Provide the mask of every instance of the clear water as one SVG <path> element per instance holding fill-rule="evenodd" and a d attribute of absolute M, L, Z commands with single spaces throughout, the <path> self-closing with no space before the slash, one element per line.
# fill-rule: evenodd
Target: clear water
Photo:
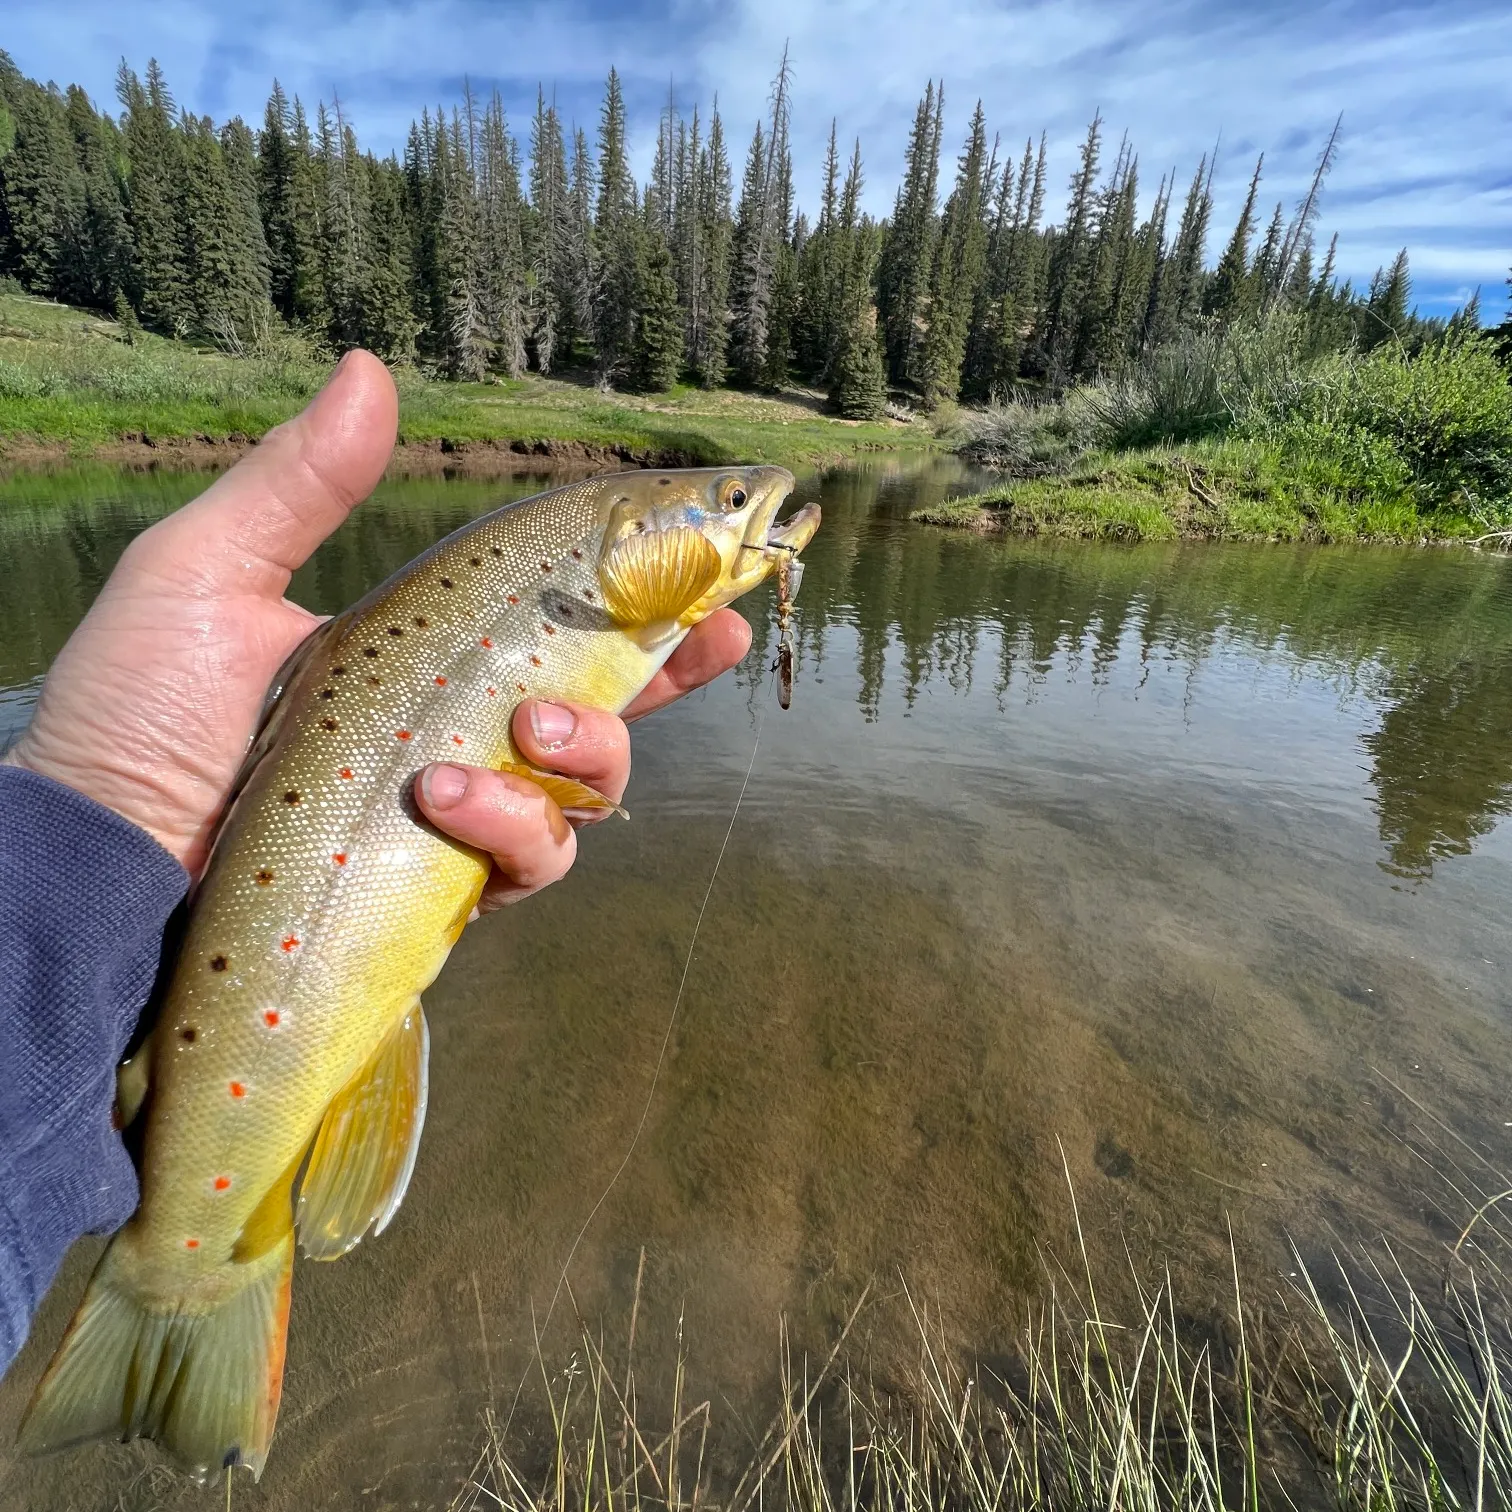
<path fill-rule="evenodd" d="M 298 1267 L 282 1422 L 262 1485 L 237 1484 L 238 1508 L 445 1506 L 473 1463 L 485 1405 L 507 1409 L 536 1352 L 569 1362 L 578 1312 L 611 1339 L 624 1337 L 640 1255 L 645 1254 L 637 1350 L 647 1391 L 671 1370 L 680 1318 L 692 1390 L 740 1424 L 763 1422 L 783 1313 L 798 1349 L 821 1347 L 869 1277 L 926 1298 L 963 1349 L 1003 1350 L 1049 1262 L 1074 1259 L 1073 1189 L 1091 1258 L 1117 1304 L 1119 1277 L 1168 1265 L 1194 1318 L 1226 1294 L 1230 1227 L 1247 1284 L 1264 1294 L 1295 1262 L 1380 1235 L 1425 1267 L 1469 1214 L 1454 1188 L 1512 1166 L 1512 939 L 1512 565 L 1462 552 L 1189 546 L 1127 548 L 980 539 L 909 524 L 907 510 L 963 483 L 953 463 L 923 469 L 851 468 L 800 484 L 826 511 L 797 606 L 802 649 L 794 708 L 783 715 L 769 691 L 771 597 L 747 601 L 758 645 L 741 673 L 637 727 L 631 823 L 595 829 L 569 882 L 468 932 L 427 1000 L 434 1038 L 430 1115 L 413 1187 L 394 1227 L 335 1265 Z M 21 727 L 45 669 L 131 534 L 202 486 L 197 478 L 81 472 L 0 482 L 0 732 Z M 294 596 L 334 611 L 448 529 L 544 480 L 387 484 L 297 578 Z M 215 1499 L 154 1469 L 150 1450 L 102 1446 L 34 1464 L 0 1456 L 0 1506 L 195 1508 Z M 72 1256 L 0 1398 L 1 1444 L 67 1318 L 98 1246 Z M 680 1014 L 668 1028 L 689 937 L 759 732 L 750 784 L 708 905 Z M 665 1037 L 667 1054 L 630 1161 L 595 1211 L 636 1134 Z M 575 1237 L 592 1213 L 563 1292 L 550 1307 Z M 905 1347 L 878 1324 L 873 1352 Z"/>

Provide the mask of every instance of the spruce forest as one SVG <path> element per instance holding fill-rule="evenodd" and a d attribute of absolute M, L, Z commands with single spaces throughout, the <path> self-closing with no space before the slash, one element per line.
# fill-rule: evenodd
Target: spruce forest
<path fill-rule="evenodd" d="M 1264 208 L 1259 161 L 1240 217 L 1211 268 L 1213 155 L 1201 156 L 1187 180 L 1163 173 L 1141 218 L 1142 165 L 1127 138 L 1112 147 L 1100 117 L 1089 125 L 1059 221 L 1049 221 L 1045 136 L 1011 149 L 976 108 L 953 162 L 945 136 L 945 90 L 930 82 L 917 106 L 891 216 L 879 222 L 862 211 L 864 153 L 832 131 L 813 215 L 800 206 L 789 143 L 791 73 L 784 57 L 737 177 L 719 106 L 684 116 L 671 99 L 662 111 L 650 179 L 638 185 L 628 163 L 626 106 L 612 70 L 594 135 L 563 121 L 542 90 L 522 144 L 496 95 L 420 112 L 401 158 L 365 152 L 339 103 L 308 109 L 274 83 L 261 123 L 216 122 L 180 108 L 155 61 L 141 78 L 123 63 L 116 83 L 120 114 L 96 108 L 83 89 L 31 81 L 0 51 L 0 272 L 27 290 L 163 333 L 251 351 L 272 327 L 295 329 L 329 355 L 360 345 L 438 377 L 468 380 L 589 368 L 604 385 L 649 393 L 683 382 L 773 390 L 795 382 L 825 390 L 833 411 L 856 420 L 883 415 L 890 395 L 915 407 L 1005 399 L 1025 385 L 1056 391 L 1123 370 L 1192 330 L 1252 320 L 1284 306 L 1300 321 L 1309 352 L 1422 341 L 1437 325 L 1412 314 L 1406 251 L 1361 291 L 1336 276 L 1336 242 L 1316 237 L 1322 187 L 1338 146 L 1336 125 L 1301 204 Z"/>

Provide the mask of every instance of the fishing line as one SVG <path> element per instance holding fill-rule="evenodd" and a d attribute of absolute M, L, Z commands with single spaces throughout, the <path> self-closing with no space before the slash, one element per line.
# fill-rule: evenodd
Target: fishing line
<path fill-rule="evenodd" d="M 771 694 L 772 680 L 769 676 L 764 697 L 759 708 L 756 731 L 749 762 L 724 836 L 700 906 L 687 950 L 677 991 L 663 1036 L 640 1117 L 624 1156 L 580 1227 L 564 1262 L 544 1320 L 536 1335 L 544 1337 L 574 1258 L 586 1233 L 629 1164 L 648 1120 L 686 988 L 699 934 L 713 890 L 753 773 L 765 717 Z M 527 1366 L 514 1395 L 503 1431 L 507 1431 L 532 1367 Z"/>

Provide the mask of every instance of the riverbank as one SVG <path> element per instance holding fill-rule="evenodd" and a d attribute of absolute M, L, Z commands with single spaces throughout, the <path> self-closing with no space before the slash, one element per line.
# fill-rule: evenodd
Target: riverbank
<path fill-rule="evenodd" d="M 250 356 L 233 356 L 125 328 L 94 314 L 23 295 L 0 293 L 0 466 L 37 466 L 87 458 L 140 467 L 206 467 L 232 462 L 270 428 L 297 412 L 325 378 L 329 368 L 287 343 Z M 924 422 L 860 424 L 824 415 L 821 395 L 793 388 L 775 396 L 680 387 L 663 394 L 635 396 L 597 389 L 586 374 L 472 384 L 429 381 L 413 368 L 395 371 L 400 393 L 400 435 L 393 471 L 404 475 L 457 474 L 485 476 L 552 465 L 710 465 L 740 461 L 813 467 L 876 451 L 929 451 L 941 443 Z"/>
<path fill-rule="evenodd" d="M 985 534 L 1006 533 L 1080 539 L 1419 544 L 1472 540 L 1487 533 L 1487 523 L 1448 509 L 1422 515 L 1408 495 L 1375 495 L 1335 483 L 1322 465 L 1309 465 L 1264 442 L 1230 439 L 1126 451 L 1101 451 L 1085 456 L 1063 473 L 1039 478 L 1005 480 L 992 488 L 914 511 L 910 518 L 923 523 L 968 529 Z"/>

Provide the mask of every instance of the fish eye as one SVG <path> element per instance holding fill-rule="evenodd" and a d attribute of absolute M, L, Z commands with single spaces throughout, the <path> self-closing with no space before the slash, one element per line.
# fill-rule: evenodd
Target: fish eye
<path fill-rule="evenodd" d="M 723 509 L 731 511 L 737 511 L 743 508 L 748 500 L 748 495 L 745 489 L 735 480 L 728 480 L 720 489 L 720 502 Z"/>

